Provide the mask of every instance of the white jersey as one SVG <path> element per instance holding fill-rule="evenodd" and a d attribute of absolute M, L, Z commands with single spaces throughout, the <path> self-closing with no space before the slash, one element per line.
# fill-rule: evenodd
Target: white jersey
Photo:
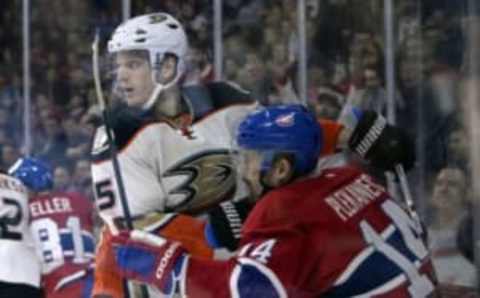
<path fill-rule="evenodd" d="M 0 281 L 10 283 L 16 283 L 27 284 L 36 287 L 40 287 L 40 278 L 41 272 L 40 263 L 35 254 L 35 250 L 29 227 L 28 194 L 26 189 L 20 181 L 12 177 L 0 173 L 0 260 L 1 264 L 0 269 Z"/>
<path fill-rule="evenodd" d="M 154 211 L 183 211 L 198 214 L 221 201 L 244 195 L 237 185 L 237 180 L 230 156 L 234 131 L 240 120 L 257 105 L 246 99 L 248 95 L 224 83 L 216 83 L 215 87 L 207 89 L 211 94 L 219 89 L 226 95 L 236 94 L 242 100 L 224 98 L 220 106 L 211 104 L 215 99 L 210 99 L 210 109 L 205 107 L 205 98 L 192 98 L 187 94 L 190 107 L 203 109 L 201 117 L 195 116 L 192 124 L 185 130 L 176 129 L 165 122 L 155 122 L 125 125 L 115 121 L 114 130 L 118 152 L 118 159 L 131 215 L 135 217 Z M 105 220 L 125 216 L 119 198 L 119 192 L 108 150 L 108 143 L 104 127 L 100 127 L 96 133 L 93 149 L 92 177 L 95 189 L 96 202 L 101 215 Z"/>

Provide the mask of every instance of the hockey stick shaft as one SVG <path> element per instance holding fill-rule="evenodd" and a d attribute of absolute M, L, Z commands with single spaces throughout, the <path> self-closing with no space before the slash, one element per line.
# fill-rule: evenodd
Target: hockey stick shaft
<path fill-rule="evenodd" d="M 417 224 L 420 224 L 420 219 L 416 210 L 416 209 L 408 182 L 405 171 L 404 170 L 403 165 L 399 164 L 398 163 L 395 167 L 395 172 L 399 181 L 400 186 L 407 209 L 410 214 Z"/>
<path fill-rule="evenodd" d="M 125 224 L 128 229 L 133 229 L 133 225 L 131 215 L 129 208 L 124 185 L 118 159 L 118 154 L 117 147 L 113 139 L 112 131 L 110 125 L 110 119 L 108 109 L 103 94 L 101 85 L 99 65 L 99 33 L 97 30 L 92 47 L 92 63 L 96 95 L 102 115 L 104 126 L 105 124 L 105 129 L 109 146 L 109 151 L 112 162 L 114 174 L 119 193 L 119 198 L 123 209 Z"/>

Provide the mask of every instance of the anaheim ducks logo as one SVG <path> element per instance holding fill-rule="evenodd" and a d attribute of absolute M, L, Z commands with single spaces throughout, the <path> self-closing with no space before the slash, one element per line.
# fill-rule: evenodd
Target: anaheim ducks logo
<path fill-rule="evenodd" d="M 187 175 L 186 181 L 169 192 L 170 195 L 177 194 L 183 194 L 186 198 L 181 203 L 171 209 L 178 211 L 187 212 L 191 214 L 199 213 L 212 206 L 230 197 L 235 192 L 236 181 L 235 172 L 232 167 L 232 161 L 228 150 L 215 150 L 200 153 L 178 163 L 166 171 L 163 176 L 168 177 L 180 175 L 184 176 Z"/>

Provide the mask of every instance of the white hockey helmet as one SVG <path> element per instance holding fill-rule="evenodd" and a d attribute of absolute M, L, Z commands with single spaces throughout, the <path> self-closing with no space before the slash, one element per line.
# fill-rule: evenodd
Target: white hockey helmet
<path fill-rule="evenodd" d="M 108 53 L 113 54 L 121 51 L 136 50 L 146 50 L 149 55 L 150 62 L 152 69 L 152 79 L 157 85 L 152 95 L 144 107 L 148 108 L 153 105 L 160 91 L 176 83 L 185 72 L 185 60 L 188 49 L 188 44 L 186 34 L 180 22 L 170 15 L 165 13 L 156 13 L 135 17 L 126 21 L 117 27 L 108 43 Z M 163 85 L 159 83 L 156 77 L 164 57 L 166 53 L 175 55 L 177 59 L 176 77 L 171 81 Z"/>

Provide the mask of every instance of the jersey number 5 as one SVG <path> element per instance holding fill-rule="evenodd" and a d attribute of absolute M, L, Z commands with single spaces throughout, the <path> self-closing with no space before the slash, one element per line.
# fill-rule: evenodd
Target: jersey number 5
<path fill-rule="evenodd" d="M 111 208 L 115 205 L 115 196 L 112 187 L 112 181 L 109 179 L 105 179 L 107 180 L 102 180 L 96 183 L 95 184 L 95 191 L 96 203 L 99 210 L 103 210 Z"/>

